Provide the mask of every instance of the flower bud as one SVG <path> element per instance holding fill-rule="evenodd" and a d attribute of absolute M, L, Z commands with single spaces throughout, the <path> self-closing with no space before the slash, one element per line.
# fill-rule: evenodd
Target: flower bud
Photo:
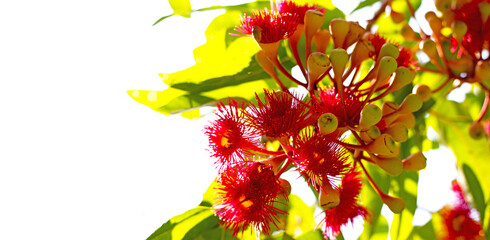
<path fill-rule="evenodd" d="M 272 63 L 265 54 L 266 53 L 262 50 L 260 50 L 255 56 L 255 58 L 258 64 L 262 67 L 265 72 L 272 76 L 272 75 L 276 75 L 275 70 L 274 72 L 274 67 Z"/>
<path fill-rule="evenodd" d="M 483 82 L 489 80 L 490 80 L 490 61 L 488 60 L 484 61 L 480 60 L 481 61 L 478 61 L 475 67 L 475 78 L 476 78 L 478 82 Z"/>
<path fill-rule="evenodd" d="M 334 114 L 330 113 L 325 113 L 321 115 L 318 120 L 318 126 L 321 134 L 324 135 L 329 134 L 337 130 L 338 124 L 338 120 L 336 116 Z"/>
<path fill-rule="evenodd" d="M 397 68 L 397 62 L 394 57 L 386 56 L 381 58 L 379 65 L 378 73 L 377 74 L 376 81 L 380 83 L 383 82 L 388 79 L 394 73 Z"/>
<path fill-rule="evenodd" d="M 409 68 L 405 67 L 398 67 L 395 72 L 395 76 L 392 81 L 390 87 L 390 91 L 393 92 L 398 90 L 413 81 L 414 74 L 413 73 Z"/>
<path fill-rule="evenodd" d="M 349 59 L 349 57 L 345 49 L 340 48 L 336 48 L 331 51 L 329 56 L 335 78 L 341 80 L 344 71 L 346 66 Z"/>
<path fill-rule="evenodd" d="M 282 187 L 285 194 L 287 197 L 291 192 L 291 185 L 288 180 L 283 179 L 279 179 L 279 183 L 281 187 Z"/>
<path fill-rule="evenodd" d="M 436 49 L 436 44 L 433 40 L 429 39 L 427 39 L 422 42 L 422 51 L 432 60 L 437 60 L 438 56 L 437 47 Z"/>
<path fill-rule="evenodd" d="M 432 94 L 432 92 L 428 86 L 424 84 L 417 84 L 414 88 L 414 90 L 415 94 L 419 96 L 423 102 L 424 102 L 430 99 Z"/>
<path fill-rule="evenodd" d="M 402 160 L 397 157 L 386 158 L 382 158 L 371 155 L 372 160 L 382 169 L 387 173 L 392 176 L 396 176 L 400 175 L 403 171 L 403 165 Z"/>
<path fill-rule="evenodd" d="M 451 0 L 435 0 L 435 5 L 437 9 L 438 10 L 442 12 L 444 12 L 450 9 L 451 5 Z"/>
<path fill-rule="evenodd" d="M 378 59 L 379 59 L 385 56 L 389 56 L 395 59 L 399 56 L 399 49 L 395 44 L 388 42 L 384 44 L 383 45 L 380 50 L 379 53 Z"/>
<path fill-rule="evenodd" d="M 382 193 L 381 198 L 384 204 L 386 204 L 393 213 L 401 213 L 405 207 L 405 202 L 403 199 L 396 197 L 384 194 L 383 195 Z"/>
<path fill-rule="evenodd" d="M 407 40 L 412 41 L 420 40 L 419 39 L 415 32 L 408 24 L 404 24 L 401 29 L 400 31 L 401 35 Z"/>
<path fill-rule="evenodd" d="M 330 61 L 327 55 L 324 54 L 320 52 L 315 52 L 311 54 L 310 54 L 307 60 L 308 77 L 310 81 L 315 81 L 321 75 L 325 73 L 330 65 Z"/>
<path fill-rule="evenodd" d="M 397 23 L 401 23 L 405 21 L 405 16 L 401 13 L 397 12 L 392 9 L 391 8 L 390 15 L 390 16 L 393 21 L 393 22 Z"/>
<path fill-rule="evenodd" d="M 323 24 L 325 19 L 325 15 L 321 12 L 316 10 L 307 10 L 305 14 L 304 19 L 304 23 L 305 33 L 306 39 L 311 39 L 313 36 L 320 28 Z"/>
<path fill-rule="evenodd" d="M 404 100 L 400 105 L 399 110 L 398 108 L 399 113 L 409 113 L 417 111 L 421 108 L 423 103 L 421 99 L 418 95 L 414 94 L 410 94 L 406 96 Z"/>
<path fill-rule="evenodd" d="M 334 189 L 328 181 L 324 182 L 326 183 L 323 183 L 320 189 L 319 196 L 319 203 L 321 207 L 325 210 L 330 209 L 337 206 L 340 202 L 340 194 L 338 189 Z"/>
<path fill-rule="evenodd" d="M 361 139 L 366 143 L 370 143 L 371 142 L 375 139 L 379 137 L 381 133 L 378 127 L 374 125 L 367 129 L 361 131 L 360 134 Z"/>
<path fill-rule="evenodd" d="M 413 129 L 415 126 L 415 118 L 413 114 L 411 113 L 408 113 L 404 114 L 400 114 L 392 123 L 392 124 L 399 123 L 403 124 L 409 129 Z"/>
<path fill-rule="evenodd" d="M 433 11 L 430 11 L 425 14 L 426 21 L 427 20 L 429 24 L 429 25 L 434 33 L 437 34 L 439 34 L 442 28 L 442 20 L 439 18 L 437 16 Z"/>
<path fill-rule="evenodd" d="M 362 40 L 358 41 L 352 53 L 351 60 L 351 65 L 354 66 L 360 66 L 361 63 L 365 60 L 370 58 L 371 51 L 372 52 L 374 52 L 374 47 L 370 41 L 365 40 Z"/>
<path fill-rule="evenodd" d="M 478 4 L 482 19 L 482 22 L 485 23 L 490 15 L 490 3 L 482 1 Z"/>
<path fill-rule="evenodd" d="M 316 51 L 320 52 L 325 53 L 328 45 L 330 41 L 330 36 L 331 38 L 330 32 L 326 29 L 321 29 L 315 33 L 313 37 L 313 42 L 315 46 Z"/>
<path fill-rule="evenodd" d="M 340 18 L 336 18 L 331 20 L 330 25 L 330 30 L 334 43 L 334 48 L 342 48 L 346 37 L 349 31 L 350 23 L 345 20 Z"/>
<path fill-rule="evenodd" d="M 484 135 L 485 137 L 485 130 L 483 126 L 480 121 L 477 121 L 473 122 L 469 129 L 469 133 L 470 137 L 476 140 L 481 139 Z"/>
<path fill-rule="evenodd" d="M 376 124 L 380 121 L 382 117 L 382 113 L 380 108 L 377 106 L 373 104 L 368 104 L 362 109 L 360 115 L 359 128 L 364 129 L 366 129 Z"/>
<path fill-rule="evenodd" d="M 398 110 L 399 106 L 394 102 L 384 102 L 382 105 L 382 112 L 383 116 L 390 114 Z"/>
<path fill-rule="evenodd" d="M 395 142 L 403 142 L 407 140 L 408 138 L 408 129 L 404 124 L 400 123 L 394 123 L 388 128 L 384 130 L 384 133 L 386 133 L 392 136 Z"/>
<path fill-rule="evenodd" d="M 365 33 L 365 29 L 356 22 L 349 22 L 349 30 L 347 35 L 345 39 L 343 44 L 343 48 L 346 49 L 352 45 L 360 40 L 364 33 Z"/>
<path fill-rule="evenodd" d="M 403 167 L 405 170 L 409 170 L 418 171 L 423 169 L 426 167 L 426 163 L 427 159 L 426 158 L 422 153 L 423 152 L 418 152 L 411 155 L 405 159 L 403 161 Z"/>
<path fill-rule="evenodd" d="M 391 136 L 387 134 L 381 134 L 380 136 L 373 141 L 367 145 L 366 144 L 365 150 L 371 153 L 376 153 L 382 155 L 388 155 L 392 154 L 396 152 L 396 146 L 395 142 Z"/>
<path fill-rule="evenodd" d="M 460 21 L 455 21 L 452 25 L 453 35 L 459 44 L 460 43 L 461 43 L 466 33 L 468 28 L 466 24 L 464 22 Z"/>

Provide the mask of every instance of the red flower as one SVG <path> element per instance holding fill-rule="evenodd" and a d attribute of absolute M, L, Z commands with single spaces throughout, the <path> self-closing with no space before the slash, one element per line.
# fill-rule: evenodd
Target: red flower
<path fill-rule="evenodd" d="M 260 36 L 255 36 L 256 40 L 261 43 L 273 43 L 289 37 L 293 34 L 298 24 L 298 16 L 291 14 L 285 14 L 279 13 L 275 11 L 271 12 L 265 8 L 263 11 L 254 12 L 252 16 L 243 15 L 245 16 L 240 19 L 240 26 L 235 27 L 235 31 L 240 32 L 239 36 L 249 35 L 253 35 L 253 31 L 254 27 L 259 27 L 261 31 L 260 32 Z"/>
<path fill-rule="evenodd" d="M 209 125 L 205 127 L 205 133 L 208 137 L 209 141 L 209 145 L 212 151 L 212 156 L 217 158 L 216 164 L 220 170 L 227 167 L 235 164 L 239 161 L 244 159 L 250 149 L 256 149 L 258 146 L 258 142 L 259 132 L 253 128 L 247 123 L 244 111 L 244 105 L 238 106 L 237 102 L 230 99 L 228 108 L 222 103 L 218 104 L 218 109 L 217 113 L 218 119 L 213 122 Z"/>
<path fill-rule="evenodd" d="M 345 108 L 347 113 L 344 112 L 344 108 L 341 99 L 339 95 L 334 88 L 323 88 L 318 91 L 318 95 L 312 96 L 313 106 L 314 110 L 319 116 L 324 113 L 332 113 L 337 117 L 338 121 L 338 127 L 353 126 L 358 124 L 360 117 L 360 112 L 362 108 L 363 104 L 359 97 L 355 96 L 355 94 L 345 89 L 344 96 Z"/>
<path fill-rule="evenodd" d="M 353 219 L 359 216 L 366 218 L 368 214 L 367 210 L 363 207 L 358 204 L 358 198 L 361 190 L 362 184 L 360 177 L 358 172 L 351 170 L 343 177 L 340 188 L 340 203 L 335 207 L 324 211 L 325 213 L 325 217 L 323 220 L 325 223 L 324 232 L 325 238 L 337 236 L 340 232 L 340 227 L 348 223 L 353 221 Z"/>
<path fill-rule="evenodd" d="M 334 177 L 344 173 L 348 167 L 347 160 L 348 158 L 347 151 L 336 142 L 338 138 L 333 134 L 324 135 L 316 134 L 312 131 L 309 131 L 295 139 L 294 157 L 297 168 L 300 172 L 309 182 L 311 184 L 317 188 L 320 186 L 323 181 L 329 181 L 329 177 Z"/>
<path fill-rule="evenodd" d="M 471 54 L 482 51 L 483 47 L 485 43 L 490 44 L 490 21 L 483 22 L 480 10 L 479 3 L 484 2 L 490 3 L 490 1 L 486 0 L 474 0 L 464 4 L 459 8 L 453 10 L 455 14 L 455 20 L 464 22 L 467 27 L 467 31 L 463 39 L 462 44 Z"/>
<path fill-rule="evenodd" d="M 377 34 L 370 35 L 368 38 L 368 39 L 372 44 L 375 50 L 372 56 L 377 57 L 379 54 L 381 48 L 387 41 L 383 36 L 382 38 L 379 34 L 375 33 Z"/>
<path fill-rule="evenodd" d="M 304 24 L 304 19 L 305 13 L 309 10 L 316 10 L 324 13 L 327 11 L 323 8 L 312 4 L 299 5 L 290 0 L 287 0 L 283 1 L 277 2 L 277 8 L 278 12 L 283 13 L 290 13 L 298 16 L 298 19 L 299 23 Z"/>
<path fill-rule="evenodd" d="M 213 208 L 216 215 L 221 219 L 221 224 L 233 231 L 234 236 L 240 231 L 244 231 L 248 226 L 252 226 L 268 235 L 270 230 L 270 223 L 276 224 L 278 218 L 278 214 L 285 214 L 287 213 L 273 206 L 280 193 L 287 197 L 285 192 L 275 176 L 271 166 L 255 162 L 242 162 L 235 168 L 229 168 L 222 172 L 218 179 L 219 187 L 217 187 L 217 203 Z"/>
<path fill-rule="evenodd" d="M 308 105 L 298 99 L 298 96 L 295 96 L 288 92 L 277 91 L 277 92 L 264 90 L 265 94 L 265 100 L 263 103 L 256 93 L 257 105 L 258 106 L 252 105 L 249 110 L 251 123 L 265 135 L 268 137 L 277 139 L 291 136 L 296 134 L 300 130 L 316 121 L 309 113 Z"/>
<path fill-rule="evenodd" d="M 404 66 L 405 67 L 413 68 L 413 65 L 417 62 L 414 59 L 412 52 L 408 49 L 402 46 L 398 46 L 398 44 L 394 43 L 398 47 L 399 51 L 399 55 L 396 60 L 398 65 L 398 67 Z M 372 52 L 372 57 L 377 58 L 383 45 L 388 42 L 385 38 L 376 33 L 377 34 L 370 35 L 368 39 L 372 43 L 375 50 L 373 54 Z"/>
<path fill-rule="evenodd" d="M 445 206 L 440 212 L 443 219 L 443 225 L 446 231 L 444 233 L 443 239 L 451 240 L 456 239 L 466 240 L 475 239 L 483 239 L 482 228 L 480 224 L 476 221 L 470 217 L 471 209 L 465 200 L 461 188 L 456 181 L 453 181 L 452 186 L 452 191 L 456 194 L 457 200 L 453 206 Z"/>

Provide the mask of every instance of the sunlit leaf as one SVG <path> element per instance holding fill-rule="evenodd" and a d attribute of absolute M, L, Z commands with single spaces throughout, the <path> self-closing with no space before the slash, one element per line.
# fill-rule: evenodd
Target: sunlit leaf
<path fill-rule="evenodd" d="M 286 232 L 291 235 L 295 236 L 298 229 L 299 229 L 304 233 L 308 232 L 316 226 L 316 224 L 314 221 L 314 209 L 311 207 L 306 205 L 301 198 L 295 195 L 291 194 L 289 197 L 289 203 L 290 207 L 287 222 Z"/>
<path fill-rule="evenodd" d="M 486 207 L 484 194 L 479 181 L 477 177 L 473 171 L 467 164 L 463 164 L 462 166 L 463 172 L 471 194 L 475 208 L 477 209 L 480 214 L 480 218 L 481 220 L 485 220 L 485 213 Z M 482 222 L 483 226 L 484 222 Z"/>
<path fill-rule="evenodd" d="M 189 18 L 191 13 L 191 4 L 189 0 L 168 0 L 169 3 L 172 9 L 174 10 L 174 14 L 181 15 L 181 16 Z"/>
<path fill-rule="evenodd" d="M 356 11 L 366 7 L 369 6 L 370 6 L 376 3 L 382 1 L 380 0 L 363 0 L 365 1 L 361 1 L 357 7 L 352 11 L 352 13 Z"/>

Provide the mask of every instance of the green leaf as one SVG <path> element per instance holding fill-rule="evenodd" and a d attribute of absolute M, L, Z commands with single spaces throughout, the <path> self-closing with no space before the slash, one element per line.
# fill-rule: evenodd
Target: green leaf
<path fill-rule="evenodd" d="M 484 194 L 479 181 L 477 177 L 473 171 L 467 164 L 463 164 L 463 165 L 462 169 L 471 194 L 472 196 L 474 205 L 480 214 L 480 217 L 482 226 L 484 226 L 485 214 L 486 207 Z"/>
<path fill-rule="evenodd" d="M 195 239 L 199 235 L 211 229 L 218 227 L 219 220 L 213 213 L 210 208 L 206 207 L 197 207 L 186 212 L 180 215 L 174 217 L 165 223 L 146 240 L 160 240 L 183 239 Z"/>
<path fill-rule="evenodd" d="M 296 240 L 323 240 L 325 239 L 322 232 L 319 230 L 315 230 L 317 231 L 309 231 L 297 237 Z"/>
<path fill-rule="evenodd" d="M 296 195 L 290 194 L 289 197 L 289 205 L 290 207 L 287 219 L 286 232 L 291 235 L 294 236 L 298 228 L 304 233 L 311 231 L 311 229 L 315 228 L 316 224 L 314 220 L 314 209 L 304 203 L 302 199 Z"/>
<path fill-rule="evenodd" d="M 352 13 L 365 7 L 370 6 L 376 3 L 376 2 L 380 2 L 382 0 L 365 0 L 361 2 L 360 2 L 358 6 L 350 13 Z"/>
<path fill-rule="evenodd" d="M 174 14 L 181 15 L 181 16 L 189 18 L 192 10 L 191 8 L 191 4 L 189 0 L 168 0 L 169 3 L 171 7 L 174 11 Z"/>
<path fill-rule="evenodd" d="M 415 226 L 409 238 L 410 239 L 415 239 L 430 240 L 437 239 L 437 238 L 433 224 L 433 219 L 432 219 L 423 226 Z"/>

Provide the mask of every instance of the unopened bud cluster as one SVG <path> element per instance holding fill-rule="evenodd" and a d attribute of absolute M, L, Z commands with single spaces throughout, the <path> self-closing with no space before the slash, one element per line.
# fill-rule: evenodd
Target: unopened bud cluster
<path fill-rule="evenodd" d="M 338 235 L 342 226 L 359 216 L 366 218 L 369 212 L 359 201 L 363 176 L 367 179 L 385 204 L 395 213 L 400 213 L 405 207 L 404 200 L 381 191 L 369 175 L 363 164 L 374 164 L 390 175 L 397 176 L 405 170 L 417 171 L 425 167 L 426 159 L 419 151 L 404 159 L 400 158 L 399 143 L 409 139 L 409 130 L 415 127 L 414 115 L 430 97 L 431 91 L 424 86 L 420 86 L 399 104 L 389 101 L 384 101 L 385 97 L 411 83 L 415 75 L 413 54 L 410 50 L 389 42 L 381 36 L 367 31 L 357 23 L 339 19 L 332 19 L 327 28 L 322 28 L 328 11 L 315 5 L 299 5 L 289 1 L 281 1 L 271 10 L 263 10 L 242 18 L 241 25 L 235 29 L 240 35 L 253 37 L 261 49 L 256 55 L 256 61 L 277 83 L 279 91 L 267 90 L 256 94 L 256 102 L 239 102 L 232 99 L 218 105 L 217 118 L 206 127 L 206 134 L 219 171 L 216 203 L 213 208 L 223 224 L 236 234 L 251 226 L 269 235 L 271 224 L 276 226 L 279 216 L 286 213 L 274 206 L 282 199 L 287 199 L 292 186 L 280 176 L 291 169 L 297 170 L 316 192 L 320 206 L 324 209 L 323 230 L 326 238 Z M 306 82 L 296 78 L 282 64 L 278 57 L 278 50 L 282 42 L 286 42 Z M 302 95 L 288 88 L 278 73 L 307 91 L 309 95 Z M 367 61 L 374 63 L 368 71 L 361 71 Z M 305 38 L 305 49 L 299 49 L 299 40 Z M 301 60 L 301 55 L 306 56 L 306 61 Z M 349 135 L 352 141 L 345 140 Z"/>

